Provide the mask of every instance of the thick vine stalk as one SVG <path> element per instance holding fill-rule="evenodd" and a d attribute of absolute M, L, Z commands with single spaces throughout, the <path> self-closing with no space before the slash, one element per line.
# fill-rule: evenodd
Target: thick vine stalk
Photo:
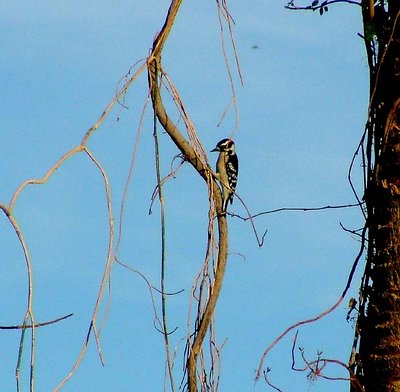
<path fill-rule="evenodd" d="M 201 351 L 203 342 L 211 323 L 216 305 L 221 289 L 227 261 L 228 245 L 228 231 L 226 214 L 223 214 L 221 193 L 219 187 L 213 179 L 212 171 L 208 165 L 185 138 L 169 117 L 164 106 L 159 88 L 159 72 L 162 68 L 161 63 L 161 56 L 163 48 L 172 27 L 182 1 L 183 0 L 173 0 L 171 4 L 164 24 L 162 29 L 154 41 L 152 50 L 147 62 L 149 88 L 154 112 L 159 122 L 183 155 L 186 161 L 190 163 L 196 171 L 204 180 L 209 188 L 210 202 L 210 206 L 215 204 L 218 233 L 218 251 L 216 269 L 209 296 L 204 311 L 194 334 L 193 344 L 191 345 L 186 366 L 187 368 L 187 387 L 190 392 L 197 392 L 197 370 L 198 356 Z"/>

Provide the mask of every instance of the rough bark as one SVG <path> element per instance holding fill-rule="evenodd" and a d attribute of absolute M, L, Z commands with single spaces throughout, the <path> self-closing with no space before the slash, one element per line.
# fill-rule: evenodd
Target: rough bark
<path fill-rule="evenodd" d="M 363 383 L 367 392 L 392 391 L 400 391 L 400 101 L 397 101 L 391 110 L 385 134 L 384 147 L 377 165 L 373 182 L 373 189 L 369 195 L 370 202 L 373 206 L 373 214 L 370 218 L 370 231 L 369 240 L 373 241 L 374 253 L 368 255 L 368 263 L 371 263 L 370 276 L 370 285 L 366 290 L 368 305 L 365 317 L 360 324 L 361 342 L 360 350 L 363 378 Z"/>
<path fill-rule="evenodd" d="M 356 373 L 366 392 L 389 392 L 400 391 L 400 98 L 400 50 L 399 1 L 377 1 L 372 11 L 370 2 L 364 1 L 363 6 L 364 31 L 371 76 L 371 93 L 368 129 L 369 150 L 367 156 L 369 171 L 365 200 L 368 213 L 367 223 L 368 227 L 368 256 L 361 294 L 360 316 L 357 325 L 357 330 L 360 334 L 360 347 Z M 374 38 L 367 37 L 372 31 Z"/>

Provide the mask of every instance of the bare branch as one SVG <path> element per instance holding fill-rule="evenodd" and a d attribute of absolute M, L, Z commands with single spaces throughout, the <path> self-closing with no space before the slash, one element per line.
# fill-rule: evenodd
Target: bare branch
<path fill-rule="evenodd" d="M 149 100 L 147 98 L 142 110 L 138 126 L 137 133 L 134 143 L 132 151 L 132 155 L 128 173 L 124 187 L 123 193 L 120 205 L 119 216 L 119 221 L 117 239 L 114 254 L 115 259 L 118 255 L 119 248 L 122 240 L 122 232 L 124 216 L 125 206 L 129 188 L 132 180 L 136 162 L 137 153 L 141 136 L 144 118 L 148 104 Z"/>
<path fill-rule="evenodd" d="M 91 136 L 99 127 L 104 121 L 116 103 L 119 103 L 120 98 L 124 95 L 131 85 L 146 68 L 146 63 L 143 63 L 142 65 L 134 74 L 123 86 L 111 101 L 100 116 L 96 123 L 92 125 L 86 133 L 81 142 L 81 146 L 85 146 Z"/>
<path fill-rule="evenodd" d="M 256 374 L 255 381 L 258 381 L 261 375 L 263 366 L 266 358 L 271 349 L 290 332 L 298 327 L 306 324 L 313 323 L 321 319 L 332 312 L 340 305 L 348 291 L 355 272 L 357 266 L 360 259 L 364 252 L 365 248 L 365 236 L 367 228 L 367 225 L 365 225 L 363 230 L 361 243 L 359 252 L 354 261 L 353 265 L 349 274 L 347 282 L 343 291 L 341 295 L 336 302 L 336 303 L 326 310 L 318 315 L 312 318 L 300 321 L 290 326 L 279 335 L 267 348 L 264 352 L 259 363 L 258 369 Z"/>
<path fill-rule="evenodd" d="M 276 391 L 280 392 L 284 392 L 282 390 L 277 387 L 269 381 L 268 375 L 272 369 L 268 368 L 263 372 L 264 376 L 264 379 L 269 386 Z"/>
<path fill-rule="evenodd" d="M 153 135 L 155 147 L 155 155 L 156 173 L 157 181 L 158 197 L 160 204 L 161 241 L 161 280 L 160 284 L 162 293 L 161 295 L 162 315 L 162 331 L 164 338 L 167 362 L 168 374 L 172 391 L 175 392 L 175 386 L 172 369 L 173 367 L 170 349 L 169 337 L 167 320 L 166 301 L 166 296 L 164 295 L 165 289 L 166 257 L 166 237 L 165 214 L 165 202 L 164 200 L 160 168 L 160 154 L 157 129 L 157 120 L 155 111 L 154 110 L 153 127 Z"/>
<path fill-rule="evenodd" d="M 281 212 L 306 212 L 326 210 L 333 209 L 342 209 L 347 208 L 358 207 L 364 203 L 362 202 L 354 204 L 334 205 L 329 205 L 321 207 L 284 207 L 266 211 L 244 217 L 233 213 L 229 213 L 229 215 L 236 217 L 244 221 L 255 218 L 260 216 L 265 215 Z"/>
<path fill-rule="evenodd" d="M 302 10 L 313 11 L 318 10 L 329 5 L 337 3 L 344 3 L 362 6 L 362 4 L 363 3 L 352 0 L 326 0 L 319 4 L 319 1 L 313 1 L 310 5 L 304 6 L 296 6 L 293 1 L 289 1 L 289 2 L 285 7 L 286 9 L 293 10 Z"/>
<path fill-rule="evenodd" d="M 361 234 L 358 232 L 363 230 L 362 229 L 354 230 L 349 229 L 344 226 L 340 221 L 339 224 L 344 231 L 350 233 L 359 237 L 362 238 L 362 234 Z M 365 239 L 366 242 L 369 240 Z"/>
<path fill-rule="evenodd" d="M 71 369 L 65 377 L 54 389 L 55 392 L 59 391 L 74 374 L 85 356 L 86 352 L 92 332 L 95 332 L 96 324 L 100 309 L 100 305 L 103 297 L 106 286 L 106 284 L 110 277 L 111 269 L 113 262 L 112 252 L 114 240 L 114 222 L 111 199 L 111 192 L 108 177 L 104 169 L 100 163 L 85 145 L 83 149 L 86 154 L 95 165 L 103 178 L 108 213 L 109 235 L 108 248 L 105 266 L 97 297 L 88 331 L 80 352 Z M 100 358 L 102 359 L 101 351 L 98 351 Z M 100 348 L 99 341 L 96 342 Z"/>
<path fill-rule="evenodd" d="M 291 351 L 292 361 L 292 370 L 300 372 L 309 371 L 307 378 L 311 380 L 314 380 L 318 378 L 321 378 L 332 381 L 350 381 L 354 383 L 358 386 L 360 391 L 364 391 L 362 385 L 358 382 L 357 378 L 351 368 L 343 362 L 337 359 L 322 358 L 322 351 L 317 352 L 317 359 L 310 361 L 306 358 L 304 349 L 300 347 L 298 348 L 300 352 L 301 357 L 305 365 L 302 367 L 296 367 L 295 350 L 299 331 L 296 331 Z M 349 377 L 331 376 L 326 375 L 324 372 L 328 364 L 338 365 L 343 368 L 349 373 Z"/>
<path fill-rule="evenodd" d="M 66 319 L 74 315 L 71 313 L 69 314 L 50 321 L 44 322 L 38 322 L 33 325 L 33 324 L 12 325 L 10 326 L 1 326 L 0 324 L 0 330 L 8 330 L 23 329 L 38 328 L 46 326 L 57 323 Z"/>
<path fill-rule="evenodd" d="M 4 204 L 0 204 L 0 208 L 6 216 L 14 230 L 21 245 L 23 252 L 27 271 L 28 279 L 27 287 L 28 286 L 27 304 L 23 324 L 25 327 L 29 321 L 31 324 L 31 339 L 30 362 L 30 391 L 34 390 L 33 372 L 35 360 L 35 325 L 33 307 L 33 278 L 32 265 L 29 251 L 22 232 L 17 221 L 13 216 L 11 207 L 7 208 Z M 20 378 L 20 369 L 24 345 L 25 332 L 27 328 L 23 327 L 21 333 L 20 342 L 17 363 L 15 371 L 17 386 L 17 390 L 19 390 Z"/>
<path fill-rule="evenodd" d="M 218 14 L 220 29 L 222 50 L 226 68 L 229 80 L 231 91 L 231 99 L 227 106 L 221 119 L 219 122 L 218 126 L 221 124 L 225 116 L 232 104 L 234 108 L 235 116 L 235 127 L 231 133 L 231 139 L 239 126 L 240 117 L 239 116 L 239 111 L 237 105 L 235 89 L 230 64 L 228 60 L 228 55 L 226 50 L 225 43 L 224 27 L 221 15 L 228 25 L 229 32 L 234 54 L 237 70 L 242 86 L 243 84 L 243 79 L 241 73 L 237 50 L 232 27 L 233 20 L 228 10 L 227 5 L 225 0 L 222 0 L 222 5 L 220 1 L 221 0 L 217 0 Z"/>
<path fill-rule="evenodd" d="M 268 231 L 268 229 L 265 230 L 262 235 L 260 239 L 260 237 L 255 226 L 254 220 L 254 216 L 252 216 L 247 206 L 239 195 L 235 193 L 236 196 L 241 203 L 244 207 L 247 213 L 247 217 L 243 218 L 239 216 L 232 213 L 228 213 L 229 215 L 237 217 L 245 221 L 250 220 L 255 237 L 259 247 L 262 247 L 264 244 L 264 240 L 266 235 Z"/>

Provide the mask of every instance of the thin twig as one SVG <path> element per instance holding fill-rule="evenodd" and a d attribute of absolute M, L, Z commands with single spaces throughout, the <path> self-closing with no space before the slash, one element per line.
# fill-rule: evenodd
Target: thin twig
<path fill-rule="evenodd" d="M 350 233 L 359 237 L 362 238 L 362 234 L 361 234 L 358 232 L 363 230 L 361 229 L 357 230 L 353 230 L 346 228 L 340 221 L 339 224 L 344 231 Z M 369 240 L 365 239 L 366 242 Z"/>
<path fill-rule="evenodd" d="M 29 329 L 33 327 L 38 328 L 46 326 L 57 323 L 70 317 L 73 316 L 73 312 L 69 314 L 50 321 L 44 322 L 38 322 L 34 324 L 36 325 L 30 324 L 28 324 L 5 326 L 0 325 L 0 330 L 6 330 L 25 329 Z"/>
<path fill-rule="evenodd" d="M 332 0 L 322 1 L 321 4 L 314 6 L 310 5 L 306 6 L 296 6 L 294 5 L 294 1 L 292 0 L 285 6 L 286 9 L 293 10 L 309 10 L 314 11 L 326 6 L 329 5 L 337 3 L 344 3 L 362 6 L 362 3 L 360 2 L 355 1 L 351 0 Z"/>
<path fill-rule="evenodd" d="M 147 108 L 149 101 L 149 93 L 143 107 L 141 115 L 138 126 L 137 133 L 134 143 L 129 169 L 125 184 L 121 201 L 119 215 L 119 219 L 117 239 L 116 245 L 114 253 L 114 257 L 117 257 L 119 249 L 122 239 L 122 231 L 125 207 L 128 194 L 129 187 L 132 180 L 136 162 L 137 153 L 138 149 L 143 126 L 144 119 Z"/>
<path fill-rule="evenodd" d="M 84 136 L 81 142 L 81 146 L 86 146 L 87 143 L 93 132 L 95 132 L 104 121 L 116 103 L 118 103 L 120 98 L 124 95 L 131 85 L 146 68 L 146 62 L 144 62 L 140 68 L 136 71 L 132 77 L 128 80 L 111 101 L 100 116 L 96 123 L 91 126 Z"/>
<path fill-rule="evenodd" d="M 265 230 L 261 237 L 259 235 L 255 226 L 254 220 L 254 216 L 252 216 L 247 206 L 242 199 L 236 192 L 235 194 L 236 196 L 241 203 L 245 209 L 247 213 L 247 217 L 246 218 L 242 218 L 237 215 L 231 213 L 227 213 L 232 216 L 238 217 L 245 221 L 250 220 L 252 227 L 258 246 L 261 247 L 264 245 L 264 240 L 266 235 L 268 231 L 268 229 Z"/>
<path fill-rule="evenodd" d="M 232 103 L 234 108 L 235 114 L 235 126 L 232 132 L 230 137 L 232 138 L 239 126 L 240 119 L 238 107 L 237 108 L 236 94 L 231 70 L 225 45 L 224 27 L 221 18 L 221 14 L 223 15 L 225 20 L 228 25 L 236 63 L 238 72 L 242 84 L 243 86 L 243 81 L 241 73 L 238 59 L 236 46 L 231 25 L 232 21 L 225 2 L 221 5 L 219 0 L 217 0 L 218 14 L 220 29 L 222 50 L 231 90 L 231 99 L 224 113 L 225 114 Z"/>
<path fill-rule="evenodd" d="M 321 319 L 335 310 L 341 303 L 346 295 L 352 281 L 356 268 L 361 257 L 364 252 L 365 248 L 365 236 L 367 228 L 367 225 L 365 225 L 363 230 L 361 243 L 359 252 L 354 261 L 350 272 L 344 289 L 341 295 L 338 299 L 335 304 L 315 317 L 300 321 L 292 325 L 287 328 L 267 347 L 262 356 L 256 373 L 255 381 L 257 382 L 261 375 L 263 366 L 266 358 L 268 354 L 275 345 L 292 330 L 306 324 L 313 323 Z"/>
<path fill-rule="evenodd" d="M 182 159 L 178 166 L 175 168 L 171 168 L 170 173 L 165 176 L 161 179 L 160 184 L 161 187 L 168 181 L 172 178 L 176 178 L 176 174 L 181 167 L 182 167 L 186 160 Z M 152 213 L 152 207 L 156 198 L 158 194 L 159 189 L 159 185 L 157 184 L 152 194 L 149 208 L 148 213 L 150 216 Z M 175 160 L 176 156 L 172 159 Z M 182 154 L 177 155 L 180 157 L 181 155 Z"/>
<path fill-rule="evenodd" d="M 363 150 L 363 146 L 367 130 L 367 128 L 365 128 L 364 132 L 360 140 L 356 150 L 353 155 L 348 171 L 348 177 L 347 175 L 348 182 L 355 197 L 357 201 L 365 220 L 367 219 L 367 217 L 366 213 L 362 207 L 362 202 L 359 196 L 357 191 L 354 186 L 352 180 L 352 172 L 355 161 L 360 149 Z M 365 187 L 364 189 L 364 194 L 365 192 Z"/>
<path fill-rule="evenodd" d="M 108 213 L 109 235 L 108 248 L 105 266 L 97 297 L 89 327 L 83 344 L 81 350 L 70 371 L 59 383 L 54 389 L 54 392 L 58 392 L 74 374 L 85 356 L 91 335 L 94 329 L 100 308 L 101 301 L 103 297 L 107 282 L 109 279 L 113 262 L 112 253 L 114 238 L 114 223 L 111 198 L 111 192 L 108 177 L 102 166 L 99 162 L 86 146 L 82 147 L 86 154 L 95 165 L 100 173 L 103 179 L 106 197 L 107 207 Z M 97 350 L 101 360 L 101 351 Z M 97 342 L 98 346 L 101 343 Z"/>
<path fill-rule="evenodd" d="M 164 338 L 167 362 L 168 373 L 170 381 L 171 389 L 174 392 L 175 390 L 175 386 L 173 374 L 173 365 L 170 352 L 169 334 L 168 330 L 167 315 L 165 289 L 166 257 L 166 238 L 165 215 L 165 204 L 161 180 L 160 165 L 160 153 L 157 130 L 157 121 L 156 112 L 153 110 L 153 135 L 155 147 L 155 152 L 156 174 L 157 181 L 158 197 L 160 204 L 160 213 L 161 235 L 161 279 L 160 283 L 162 294 L 161 293 L 162 316 L 162 331 Z M 154 82 L 158 83 L 157 78 Z"/>
<path fill-rule="evenodd" d="M 40 185 L 46 183 L 54 172 L 67 160 L 77 153 L 82 151 L 83 147 L 79 145 L 75 147 L 62 156 L 47 172 L 42 178 L 38 179 L 30 179 L 23 182 L 17 189 L 14 193 L 11 199 L 9 208 L 11 214 L 13 210 L 18 197 L 24 188 L 29 185 Z"/>
<path fill-rule="evenodd" d="M 283 391 L 270 382 L 268 378 L 268 375 L 271 370 L 272 369 L 268 368 L 262 373 L 264 374 L 264 378 L 267 384 L 268 385 L 273 389 L 276 391 L 280 392 L 284 392 Z"/>
<path fill-rule="evenodd" d="M 27 305 L 23 323 L 24 327 L 30 320 L 31 326 L 31 341 L 30 364 L 30 391 L 34 391 L 34 383 L 33 374 L 35 358 L 35 325 L 33 309 L 33 273 L 32 264 L 28 248 L 21 230 L 17 222 L 12 213 L 12 207 L 7 208 L 4 204 L 0 204 L 0 208 L 4 213 L 12 226 L 16 234 L 22 248 L 24 255 L 28 278 L 28 282 Z M 17 387 L 18 392 L 20 389 L 20 369 L 24 345 L 24 340 L 26 328 L 22 328 L 17 362 L 15 371 Z"/>
<path fill-rule="evenodd" d="M 116 262 L 123 267 L 134 273 L 138 274 L 145 282 L 148 288 L 150 295 L 154 316 L 153 322 L 154 326 L 157 322 L 161 327 L 162 323 L 157 313 L 157 309 L 155 299 L 153 293 L 153 289 L 161 293 L 161 290 L 159 290 L 154 287 L 143 273 L 131 267 L 117 258 L 115 258 Z M 162 333 L 161 328 L 154 327 Z"/>
<path fill-rule="evenodd" d="M 237 214 L 231 213 L 227 213 L 230 215 L 238 218 L 244 221 L 250 220 L 256 218 L 260 216 L 265 215 L 281 212 L 305 212 L 318 211 L 332 209 L 342 209 L 347 208 L 358 207 L 364 203 L 362 202 L 354 204 L 334 205 L 328 205 L 320 207 L 284 207 L 271 210 L 265 211 L 244 217 Z"/>
<path fill-rule="evenodd" d="M 303 368 L 296 367 L 295 352 L 296 345 L 299 331 L 296 331 L 291 351 L 292 361 L 292 370 L 302 372 L 309 370 L 310 372 L 308 376 L 310 378 L 321 378 L 332 381 L 347 381 L 355 382 L 362 392 L 363 388 L 357 379 L 357 378 L 351 368 L 343 362 L 337 359 L 333 359 L 325 358 L 321 357 L 322 352 L 317 352 L 317 359 L 312 361 L 308 361 L 305 356 L 305 352 L 304 349 L 299 347 L 299 349 L 302 359 L 305 364 Z M 349 373 L 349 377 L 340 377 L 328 376 L 322 372 L 328 364 L 333 364 L 338 365 L 343 368 Z"/>

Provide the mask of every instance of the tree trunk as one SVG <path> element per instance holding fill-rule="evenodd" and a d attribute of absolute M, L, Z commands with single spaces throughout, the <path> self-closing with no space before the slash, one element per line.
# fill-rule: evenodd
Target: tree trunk
<path fill-rule="evenodd" d="M 368 216 L 367 220 L 368 232 L 368 252 L 366 269 L 361 289 L 360 312 L 357 329 L 360 335 L 360 346 L 356 372 L 360 384 L 364 387 L 366 392 L 400 391 L 400 36 L 399 15 L 400 5 L 398 0 L 386 1 L 377 1 L 363 1 L 364 32 L 371 74 L 371 94 L 367 142 L 368 182 L 365 199 Z"/>
<path fill-rule="evenodd" d="M 384 146 L 377 164 L 372 185 L 374 190 L 367 194 L 373 207 L 373 215 L 369 217 L 369 241 L 373 241 L 374 253 L 368 255 L 368 263 L 371 263 L 370 277 L 371 283 L 366 292 L 368 304 L 367 314 L 359 326 L 361 338 L 360 353 L 364 378 L 363 383 L 367 392 L 392 391 L 400 391 L 400 99 L 393 107 L 390 113 L 384 139 Z"/>

